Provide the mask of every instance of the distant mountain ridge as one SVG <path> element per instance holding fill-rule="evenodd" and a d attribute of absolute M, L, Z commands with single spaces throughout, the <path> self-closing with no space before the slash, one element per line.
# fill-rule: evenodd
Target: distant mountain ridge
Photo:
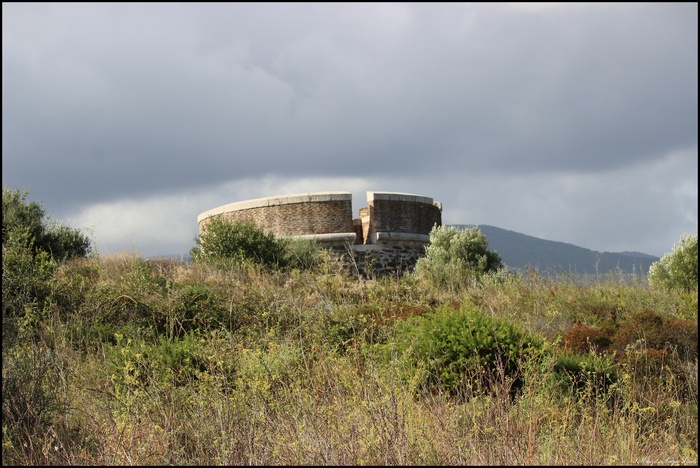
<path fill-rule="evenodd" d="M 541 271 L 548 271 L 552 273 L 601 274 L 617 271 L 621 271 L 632 274 L 647 273 L 650 265 L 659 260 L 659 257 L 638 252 L 599 252 L 567 243 L 547 240 L 488 225 L 477 225 L 487 239 L 489 251 L 498 251 L 504 264 L 511 270 L 524 270 L 529 267 Z M 450 225 L 459 228 L 471 227 L 475 225 Z"/>

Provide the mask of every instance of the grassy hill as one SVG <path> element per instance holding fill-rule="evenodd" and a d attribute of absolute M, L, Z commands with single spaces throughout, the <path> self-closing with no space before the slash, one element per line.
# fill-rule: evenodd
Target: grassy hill
<path fill-rule="evenodd" d="M 616 271 L 621 271 L 632 274 L 647 273 L 649 266 L 660 258 L 650 255 L 637 252 L 599 252 L 567 243 L 547 240 L 488 225 L 478 225 L 479 229 L 486 235 L 489 250 L 496 251 L 500 254 L 503 261 L 511 270 L 523 270 L 528 267 L 541 271 L 549 271 L 555 275 L 560 272 L 582 274 L 603 274 Z M 463 228 L 471 225 L 452 225 L 459 228 Z"/>
<path fill-rule="evenodd" d="M 146 260 L 136 255 L 93 256 L 59 263 L 44 276 L 25 268 L 26 258 L 3 245 L 3 465 L 458 465 L 697 465 L 697 294 L 649 287 L 645 281 L 602 281 L 587 285 L 527 273 L 448 287 L 420 276 L 366 280 L 329 269 L 280 271 L 243 264 L 223 268 L 175 260 Z"/>

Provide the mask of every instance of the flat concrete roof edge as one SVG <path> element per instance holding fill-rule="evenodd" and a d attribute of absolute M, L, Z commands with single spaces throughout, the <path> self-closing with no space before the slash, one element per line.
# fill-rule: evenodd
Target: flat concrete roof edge
<path fill-rule="evenodd" d="M 430 243 L 430 235 L 428 234 L 403 232 L 383 231 L 378 231 L 373 234 L 373 243 L 400 242 L 409 242 Z"/>
<path fill-rule="evenodd" d="M 295 239 L 303 239 L 310 240 L 318 242 L 343 242 L 347 241 L 351 244 L 355 241 L 356 237 L 356 233 L 352 232 L 353 233 L 336 233 L 314 234 L 299 235 L 287 236 Z"/>
<path fill-rule="evenodd" d="M 370 202 L 376 200 L 408 201 L 428 204 L 433 205 L 433 199 L 429 197 L 414 194 L 399 192 L 377 192 L 367 191 L 367 201 Z"/>

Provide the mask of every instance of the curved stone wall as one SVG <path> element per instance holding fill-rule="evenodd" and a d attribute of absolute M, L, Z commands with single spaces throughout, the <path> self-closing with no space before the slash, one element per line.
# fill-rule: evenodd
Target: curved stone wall
<path fill-rule="evenodd" d="M 363 221 L 363 231 L 364 243 L 380 243 L 383 237 L 387 242 L 391 237 L 391 233 L 405 233 L 403 237 L 407 242 L 409 238 L 415 241 L 429 242 L 429 234 L 435 224 L 441 225 L 441 204 L 434 202 L 432 198 L 412 194 L 393 192 L 367 192 L 368 208 L 365 212 L 369 219 L 369 224 L 365 227 Z M 401 236 L 393 236 L 396 241 Z"/>
<path fill-rule="evenodd" d="M 338 233 L 354 233 L 352 214 L 352 195 L 347 192 L 319 192 L 312 193 L 278 196 L 250 200 L 224 205 L 205 212 L 198 216 L 198 224 L 201 232 L 208 220 L 215 216 L 219 216 L 229 221 L 241 221 L 252 220 L 259 226 L 267 231 L 279 236 L 316 235 Z"/>

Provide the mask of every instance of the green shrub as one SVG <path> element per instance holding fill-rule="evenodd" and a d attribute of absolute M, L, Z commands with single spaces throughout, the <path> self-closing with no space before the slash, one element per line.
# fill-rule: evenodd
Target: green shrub
<path fill-rule="evenodd" d="M 678 288 L 687 291 L 697 291 L 698 287 L 698 236 L 685 234 L 681 236 L 679 245 L 674 244 L 672 252 L 665 255 L 658 261 L 653 263 L 649 268 L 648 279 L 651 285 L 664 287 L 668 289 Z"/>
<path fill-rule="evenodd" d="M 20 324 L 31 325 L 38 320 L 36 314 L 42 312 L 46 298 L 51 293 L 50 281 L 57 264 L 46 252 L 33 253 L 27 233 L 12 234 L 3 244 L 2 251 L 2 276 L 3 352 L 8 347 L 14 345 L 19 338 Z"/>
<path fill-rule="evenodd" d="M 51 290 L 50 281 L 59 261 L 75 257 L 84 256 L 90 251 L 90 242 L 77 230 L 44 219 L 45 213 L 42 207 L 36 203 L 26 201 L 27 191 L 12 190 L 3 187 L 2 214 L 2 298 L 3 320 L 3 349 L 13 345 L 18 338 L 19 326 L 18 318 L 23 316 L 25 325 L 31 325 L 31 317 L 36 313 L 40 313 Z"/>
<path fill-rule="evenodd" d="M 617 367 L 613 357 L 609 355 L 603 355 L 592 352 L 586 354 L 566 350 L 558 354 L 553 370 L 553 377 L 556 383 L 556 388 L 565 394 L 572 393 L 576 396 L 581 396 L 582 392 L 594 397 L 607 396 L 614 383 L 618 381 Z"/>
<path fill-rule="evenodd" d="M 169 336 L 182 336 L 186 333 L 200 328 L 205 329 L 213 329 L 221 325 L 230 330 L 234 328 L 235 324 L 222 304 L 223 300 L 216 290 L 198 285 L 184 284 L 177 287 L 173 294 L 173 299 L 170 314 L 165 319 Z"/>
<path fill-rule="evenodd" d="M 200 235 L 195 237 L 196 246 L 190 252 L 194 262 L 200 261 L 217 263 L 223 260 L 233 260 L 237 263 L 242 264 L 249 262 L 256 264 L 261 264 L 268 267 L 279 266 L 283 259 L 283 248 L 271 233 L 266 233 L 255 225 L 254 221 L 230 222 L 218 218 L 214 218 L 208 222 L 205 229 Z"/>
<path fill-rule="evenodd" d="M 316 271 L 323 266 L 330 263 L 330 259 L 328 256 L 328 252 L 315 242 L 304 239 L 292 238 L 283 238 L 278 240 L 282 247 L 283 261 L 280 263 L 287 269 L 292 269 Z"/>
<path fill-rule="evenodd" d="M 520 364 L 534 351 L 542 349 L 543 341 L 537 337 L 527 335 L 510 322 L 485 316 L 472 304 L 457 309 L 447 306 L 442 306 L 435 311 L 397 324 L 396 349 L 400 355 L 406 355 L 411 365 L 424 370 L 426 378 L 421 387 L 440 387 L 456 392 L 464 385 L 489 386 L 494 383 L 512 382 L 514 392 L 522 383 L 520 376 Z"/>
<path fill-rule="evenodd" d="M 29 192 L 25 191 L 14 190 L 3 187 L 2 210 L 2 239 L 3 247 L 12 237 L 16 238 L 23 234 L 26 234 L 26 240 L 31 244 L 42 237 L 44 230 L 42 223 L 44 212 L 43 208 L 35 202 L 27 203 L 26 198 Z"/>
<path fill-rule="evenodd" d="M 3 203 L 2 234 L 3 246 L 13 238 L 23 237 L 35 253 L 41 251 L 45 252 L 57 260 L 63 260 L 71 258 L 87 256 L 91 251 L 91 241 L 77 229 L 70 228 L 54 220 L 45 219 L 45 210 L 35 202 L 26 202 L 27 191 L 21 191 L 14 189 L 3 188 Z"/>
<path fill-rule="evenodd" d="M 267 268 L 278 270 L 302 269 L 315 269 L 324 263 L 326 258 L 322 249 L 316 244 L 308 240 L 291 238 L 277 238 L 272 234 L 260 229 L 253 221 L 231 222 L 214 217 L 207 225 L 203 233 L 195 238 L 197 245 L 191 249 L 190 254 L 195 262 L 204 262 L 221 266 L 239 267 L 247 265 L 261 265 Z"/>
<path fill-rule="evenodd" d="M 488 251 L 488 243 L 482 231 L 476 226 L 461 229 L 451 226 L 434 226 L 430 234 L 430 243 L 426 250 L 426 255 L 417 261 L 414 273 L 419 277 L 423 277 L 436 287 L 446 287 L 450 289 L 458 289 L 472 278 L 480 279 L 485 273 L 499 271 L 503 266 L 499 253 Z"/>

